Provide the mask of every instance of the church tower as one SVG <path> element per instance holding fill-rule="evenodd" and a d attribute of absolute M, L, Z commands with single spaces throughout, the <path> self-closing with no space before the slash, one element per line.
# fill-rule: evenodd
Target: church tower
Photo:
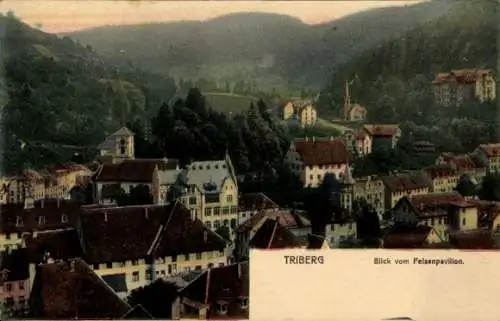
<path fill-rule="evenodd" d="M 135 158 L 134 137 L 135 134 L 125 127 L 123 127 L 114 133 L 106 137 L 105 141 L 98 146 L 98 148 L 100 151 L 100 159 L 103 160 L 110 161 L 113 163 L 118 163 L 124 160 L 130 160 Z"/>
<path fill-rule="evenodd" d="M 353 211 L 352 210 L 352 206 L 354 199 L 354 189 L 355 181 L 352 176 L 351 166 L 348 163 L 345 168 L 344 172 L 341 176 L 341 207 L 345 209 L 349 212 Z"/>

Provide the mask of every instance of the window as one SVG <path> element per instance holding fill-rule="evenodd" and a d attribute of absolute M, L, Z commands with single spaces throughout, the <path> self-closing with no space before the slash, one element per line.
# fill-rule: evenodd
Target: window
<path fill-rule="evenodd" d="M 196 253 L 196 260 L 201 260 L 202 258 L 202 253 Z"/>
<path fill-rule="evenodd" d="M 66 223 L 68 222 L 68 218 L 67 215 L 63 214 L 61 216 L 61 223 Z"/>
<path fill-rule="evenodd" d="M 125 155 L 126 153 L 126 141 L 125 139 L 121 139 L 120 142 L 120 153 L 121 155 Z"/>
<path fill-rule="evenodd" d="M 18 300 L 20 308 L 21 307 L 25 307 L 26 305 L 26 300 L 24 296 L 20 296 Z"/>
<path fill-rule="evenodd" d="M 226 220 L 223 221 L 223 226 L 228 226 L 229 222 L 230 221 L 226 219 Z"/>
<path fill-rule="evenodd" d="M 241 308 L 244 309 L 248 308 L 248 298 L 240 298 L 240 300 L 239 300 Z"/>
<path fill-rule="evenodd" d="M 321 179 L 321 175 L 319 173 L 317 176 L 318 181 L 319 180 Z"/>
<path fill-rule="evenodd" d="M 352 230 L 352 223 L 349 223 L 348 225 L 348 229 L 351 230 Z"/>
<path fill-rule="evenodd" d="M 112 263 L 106 263 L 106 267 L 107 269 L 111 269 L 112 267 Z"/>
<path fill-rule="evenodd" d="M 172 266 L 169 264 L 167 268 L 168 273 L 169 275 L 172 274 Z"/>
<path fill-rule="evenodd" d="M 227 308 L 227 304 L 225 303 L 219 303 L 218 306 L 218 312 L 221 314 L 227 314 L 228 310 Z"/>
<path fill-rule="evenodd" d="M 93 264 L 93 269 L 95 270 L 99 270 L 99 264 Z"/>
<path fill-rule="evenodd" d="M 210 230 L 211 228 L 211 222 L 210 221 L 206 221 L 205 224 Z"/>
<path fill-rule="evenodd" d="M 311 181 L 312 179 L 313 181 L 314 177 L 311 173 L 310 178 Z"/>
<path fill-rule="evenodd" d="M 213 214 L 216 215 L 220 215 L 220 207 L 214 207 L 213 210 Z"/>
<path fill-rule="evenodd" d="M 6 284 L 5 284 L 4 288 L 6 292 L 11 292 L 12 290 L 12 284 L 8 283 Z"/>
<path fill-rule="evenodd" d="M 212 215 L 212 208 L 205 208 L 204 212 L 205 214 L 205 216 L 209 216 Z"/>
<path fill-rule="evenodd" d="M 7 240 L 10 240 L 11 238 L 10 233 L 6 233 L 5 237 L 6 237 Z"/>
<path fill-rule="evenodd" d="M 190 259 L 189 254 L 185 254 L 185 261 L 189 261 Z"/>
<path fill-rule="evenodd" d="M 207 266 L 208 269 L 213 268 L 214 264 L 213 266 L 213 263 L 209 263 Z"/>
<path fill-rule="evenodd" d="M 202 269 L 203 268 L 199 265 L 198 264 L 195 268 L 195 270 L 199 270 L 198 271 Z"/>
<path fill-rule="evenodd" d="M 132 260 L 132 265 L 138 265 L 138 261 L 136 260 Z"/>
<path fill-rule="evenodd" d="M 44 216 L 39 216 L 38 219 L 38 224 L 41 225 L 45 224 L 46 222 L 46 217 Z"/>
<path fill-rule="evenodd" d="M 139 273 L 140 272 L 136 271 L 134 273 L 133 271 L 132 277 L 132 281 L 134 282 L 138 282 L 139 280 Z"/>
<path fill-rule="evenodd" d="M 190 197 L 189 200 L 189 205 L 196 205 L 197 202 L 196 197 Z"/>
<path fill-rule="evenodd" d="M 9 297 L 5 299 L 5 306 L 10 308 L 11 307 L 15 306 L 14 305 L 14 299 L 11 297 Z"/>
<path fill-rule="evenodd" d="M 233 230 L 236 226 L 236 219 L 231 219 L 231 223 L 230 224 L 231 228 L 233 228 Z"/>
<path fill-rule="evenodd" d="M 215 220 L 214 223 L 214 228 L 216 229 L 220 227 L 220 221 L 219 220 Z"/>
<path fill-rule="evenodd" d="M 462 219 L 462 225 L 466 225 L 466 219 L 464 216 Z"/>
<path fill-rule="evenodd" d="M 152 272 L 151 268 L 148 268 L 146 271 L 145 276 L 146 280 L 152 280 Z"/>
<path fill-rule="evenodd" d="M 231 207 L 231 214 L 237 214 L 238 212 L 238 207 Z"/>
<path fill-rule="evenodd" d="M 230 203 L 233 201 L 233 195 L 228 195 L 226 196 L 226 200 L 229 204 Z"/>
<path fill-rule="evenodd" d="M 20 290 L 24 290 L 24 281 L 19 281 L 18 285 L 18 289 Z"/>
<path fill-rule="evenodd" d="M 23 224 L 23 218 L 21 216 L 17 216 L 16 219 L 16 226 L 22 226 Z"/>
<path fill-rule="evenodd" d="M 223 267 L 224 266 L 224 262 L 223 264 L 222 262 L 218 264 L 219 267 Z"/>
<path fill-rule="evenodd" d="M 222 210 L 224 215 L 226 215 L 230 213 L 230 208 L 228 207 L 223 207 Z"/>

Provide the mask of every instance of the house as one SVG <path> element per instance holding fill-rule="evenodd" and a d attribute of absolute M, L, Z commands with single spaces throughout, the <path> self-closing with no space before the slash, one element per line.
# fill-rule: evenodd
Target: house
<path fill-rule="evenodd" d="M 34 318 L 47 319 L 117 319 L 126 314 L 132 308 L 118 296 L 82 259 L 78 259 L 64 260 L 39 265 L 36 270 L 33 286 L 30 297 L 30 307 Z"/>
<path fill-rule="evenodd" d="M 488 173 L 496 173 L 500 172 L 500 142 L 495 144 L 482 144 L 477 147 L 475 153 L 486 165 Z"/>
<path fill-rule="evenodd" d="M 301 126 L 302 127 L 312 126 L 316 124 L 317 118 L 317 111 L 313 106 L 313 102 L 311 101 L 296 100 L 296 101 L 287 102 L 283 107 L 283 120 L 289 120 L 294 118 L 297 119 Z"/>
<path fill-rule="evenodd" d="M 480 102 L 491 101 L 496 100 L 496 83 L 491 70 L 485 69 L 457 69 L 450 72 L 438 73 L 432 83 L 436 102 L 441 105 L 445 106 L 449 106 L 453 105 L 458 106 L 464 103 L 476 100 Z"/>
<path fill-rule="evenodd" d="M 470 229 L 472 230 L 460 231 L 456 231 L 450 235 L 450 243 L 453 248 L 461 249 L 474 250 L 491 250 L 499 248 L 494 236 L 491 230 L 485 229 Z"/>
<path fill-rule="evenodd" d="M 153 200 L 160 200 L 159 192 L 158 179 L 159 172 L 166 171 L 174 171 L 179 170 L 179 164 L 177 159 L 133 159 L 131 160 L 123 160 L 118 163 L 106 163 L 102 164 L 95 174 L 93 179 L 95 184 L 95 200 L 102 204 L 114 202 L 117 194 L 121 190 L 126 193 L 130 192 L 131 188 L 141 185 L 148 186 L 153 197 Z"/>
<path fill-rule="evenodd" d="M 69 164 L 66 164 L 54 166 L 49 166 L 46 170 L 49 176 L 55 180 L 55 184 L 50 188 L 46 188 L 45 197 L 52 198 L 61 198 L 70 199 L 70 192 L 72 188 L 81 184 L 90 179 L 93 174 L 93 172 L 86 166 L 74 163 Z M 36 200 L 41 198 L 35 198 Z"/>
<path fill-rule="evenodd" d="M 255 233 L 248 243 L 249 249 L 253 248 L 258 249 L 274 249 L 297 248 L 304 248 L 306 244 L 301 244 L 294 234 L 282 225 L 280 223 L 279 219 L 269 219 L 268 217 Z M 249 257 L 248 252 L 242 257 Z"/>
<path fill-rule="evenodd" d="M 346 130 L 343 135 L 344 140 L 351 154 L 357 156 L 366 156 L 372 152 L 372 138 L 366 131 L 362 130 L 355 131 L 353 130 Z"/>
<path fill-rule="evenodd" d="M 238 226 L 242 224 L 255 215 L 264 210 L 279 210 L 279 205 L 274 202 L 263 193 L 258 193 L 247 193 L 239 195 L 238 210 Z"/>
<path fill-rule="evenodd" d="M 118 163 L 124 160 L 131 160 L 135 158 L 134 139 L 135 134 L 125 127 L 122 127 L 114 133 L 106 137 L 102 143 L 98 145 L 99 155 L 98 159 L 103 163 Z"/>
<path fill-rule="evenodd" d="M 236 252 L 239 257 L 247 257 L 250 245 L 250 241 L 254 238 L 255 234 L 260 230 L 261 226 L 269 220 L 276 221 L 277 219 L 280 223 L 280 226 L 288 230 L 294 236 L 296 241 L 302 244 L 306 244 L 308 235 L 311 231 L 311 222 L 303 215 L 294 210 L 281 210 L 272 209 L 268 210 L 263 210 L 256 214 L 239 226 L 236 231 Z"/>
<path fill-rule="evenodd" d="M 459 176 L 457 172 L 454 167 L 449 164 L 438 164 L 440 165 L 435 165 L 425 168 L 424 171 L 429 177 L 431 184 L 430 192 L 451 192 L 455 189 L 457 185 L 459 180 Z"/>
<path fill-rule="evenodd" d="M 309 249 L 330 249 L 328 242 L 324 236 L 312 234 L 308 234 L 308 244 L 306 248 Z"/>
<path fill-rule="evenodd" d="M 153 190 L 155 191 L 153 194 L 153 202 L 156 204 L 166 204 L 170 201 L 167 198 L 172 189 L 176 184 L 180 183 L 180 180 L 187 175 L 187 169 L 180 169 L 177 165 L 174 169 L 173 165 L 169 167 L 158 169 L 157 175 L 153 175 Z"/>
<path fill-rule="evenodd" d="M 337 214 L 332 217 L 330 221 L 325 227 L 325 237 L 330 247 L 334 248 L 338 248 L 342 243 L 350 241 L 355 241 L 357 238 L 357 226 L 356 221 L 352 217 L 347 215 L 344 211 L 343 213 Z"/>
<path fill-rule="evenodd" d="M 483 229 L 487 229 L 495 232 L 500 230 L 500 204 L 496 202 L 486 201 L 482 200 L 470 199 L 468 203 L 477 207 L 478 211 L 478 228 Z"/>
<path fill-rule="evenodd" d="M 217 319 L 227 319 L 236 320 L 249 318 L 249 288 L 250 284 L 249 267 L 248 261 L 221 267 L 215 267 L 205 271 L 180 291 L 181 307 L 179 315 L 173 317 L 172 319 Z"/>
<path fill-rule="evenodd" d="M 420 171 L 414 171 L 416 172 L 399 173 L 382 177 L 385 187 L 385 204 L 386 210 L 392 209 L 401 198 L 405 196 L 410 196 L 427 194 L 431 187 L 431 182 L 425 173 Z"/>
<path fill-rule="evenodd" d="M 201 270 L 215 266 L 227 264 L 228 260 L 226 242 L 218 235 L 206 227 L 201 220 L 195 218 L 189 210 L 179 201 L 168 205 L 153 205 L 87 209 L 81 216 L 81 232 L 83 236 L 83 246 L 85 250 L 85 259 L 99 276 L 125 274 L 125 279 L 128 291 L 147 285 L 157 279 L 177 274 L 182 271 Z"/>
<path fill-rule="evenodd" d="M 396 225 L 388 230 L 384 236 L 382 243 L 382 248 L 395 249 L 409 249 L 424 248 L 431 244 L 442 243 L 442 241 L 436 231 L 430 226 L 418 226 Z"/>
<path fill-rule="evenodd" d="M 375 176 L 369 176 L 356 179 L 354 186 L 354 200 L 362 199 L 366 200 L 367 203 L 372 206 L 377 213 L 381 217 L 385 210 L 385 185 L 381 177 Z"/>
<path fill-rule="evenodd" d="M 351 99 L 349 91 L 349 82 L 346 81 L 345 85 L 344 100 L 344 105 L 342 111 L 343 115 L 341 115 L 341 118 L 348 121 L 359 122 L 364 121 L 367 116 L 367 109 L 358 104 L 351 103 Z"/>
<path fill-rule="evenodd" d="M 221 160 L 207 161 L 199 161 L 191 163 L 187 169 L 186 182 L 187 190 L 185 197 L 193 208 L 196 208 L 195 215 L 206 224 L 205 225 L 215 231 L 222 226 L 226 226 L 230 228 L 232 238 L 235 234 L 234 231 L 237 227 L 238 213 L 238 185 L 234 169 L 228 154 L 225 159 Z"/>
<path fill-rule="evenodd" d="M 363 126 L 363 130 L 371 137 L 372 143 L 372 150 L 388 149 L 396 147 L 402 134 L 400 129 L 398 125 L 392 124 L 367 124 Z"/>
<path fill-rule="evenodd" d="M 345 172 L 345 168 L 351 159 L 345 142 L 341 139 L 328 138 L 326 139 L 317 139 L 314 137 L 310 138 L 306 137 L 305 139 L 296 140 L 292 143 L 286 156 L 286 160 L 290 167 L 301 179 L 305 187 L 316 187 L 320 186 L 326 173 L 333 173 L 338 179 Z"/>
<path fill-rule="evenodd" d="M 0 253 L 0 284 L 1 288 L 0 293 L 0 302 L 3 306 L 3 314 L 9 314 L 15 311 L 25 311 L 28 307 L 28 300 L 30 291 L 28 255 L 26 249 L 18 249 L 7 252 Z"/>
<path fill-rule="evenodd" d="M 453 167 L 454 170 L 457 171 L 460 177 L 466 175 L 472 179 L 476 183 L 480 183 L 486 174 L 487 170 L 487 160 L 483 159 L 479 155 L 475 154 L 455 155 L 451 153 L 443 153 L 436 159 L 436 164 L 448 164 Z"/>

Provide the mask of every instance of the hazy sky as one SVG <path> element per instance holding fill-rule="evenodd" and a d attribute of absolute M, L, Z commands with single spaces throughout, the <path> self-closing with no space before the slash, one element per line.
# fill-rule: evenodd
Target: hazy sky
<path fill-rule="evenodd" d="M 260 12 L 279 13 L 294 16 L 307 23 L 314 24 L 336 19 L 360 11 L 380 7 L 410 5 L 423 0 L 395 1 L 283 1 L 136 1 L 87 1 L 80 1 L 20 0 L 5 0 L 0 2 L 0 12 L 14 11 L 17 16 L 30 25 L 41 24 L 44 31 L 49 32 L 61 32 L 70 31 L 103 25 L 116 25 L 185 20 L 204 20 L 231 13 L 242 12 Z"/>

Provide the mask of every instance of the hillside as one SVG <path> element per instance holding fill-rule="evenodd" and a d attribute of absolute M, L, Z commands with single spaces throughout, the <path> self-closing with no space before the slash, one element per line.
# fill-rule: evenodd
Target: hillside
<path fill-rule="evenodd" d="M 89 44 L 104 56 L 125 61 L 129 60 L 143 68 L 170 74 L 177 77 L 206 78 L 222 78 L 234 81 L 257 79 L 262 86 L 299 85 L 315 86 L 321 84 L 329 74 L 331 67 L 385 39 L 389 39 L 407 29 L 412 28 L 442 15 L 455 5 L 455 1 L 443 0 L 436 0 L 431 2 L 404 7 L 393 7 L 362 12 L 333 22 L 311 26 L 289 16 L 259 13 L 232 14 L 204 22 L 182 22 L 127 26 L 114 26 L 102 27 L 66 34 L 84 44 Z"/>
<path fill-rule="evenodd" d="M 104 138 L 105 134 L 128 122 L 143 121 L 159 107 L 162 101 L 168 101 L 176 90 L 174 80 L 140 72 L 132 66 L 118 68 L 108 61 L 100 57 L 90 46 L 82 47 L 69 38 L 47 34 L 29 27 L 13 17 L 0 16 L 0 30 L 4 31 L 1 44 L 2 78 L 1 95 L 3 130 L 5 141 L 3 171 L 12 172 L 24 166 L 41 166 L 49 162 L 66 161 L 75 153 L 81 154 L 85 152 L 84 146 L 95 146 Z"/>

